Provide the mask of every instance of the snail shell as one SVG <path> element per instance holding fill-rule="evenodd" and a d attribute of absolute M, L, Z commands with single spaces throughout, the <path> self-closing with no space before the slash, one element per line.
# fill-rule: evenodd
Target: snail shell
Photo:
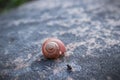
<path fill-rule="evenodd" d="M 43 43 L 42 47 L 42 51 L 43 55 L 47 58 L 52 58 L 50 59 L 54 58 L 57 58 L 63 55 L 64 55 L 64 54 L 66 51 L 66 49 L 63 42 L 61 40 L 54 38 L 50 38 L 48 39 Z"/>

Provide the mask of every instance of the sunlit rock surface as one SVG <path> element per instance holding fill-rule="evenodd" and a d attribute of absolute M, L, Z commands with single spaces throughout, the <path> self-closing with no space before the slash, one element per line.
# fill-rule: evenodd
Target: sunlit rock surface
<path fill-rule="evenodd" d="M 39 1 L 35 0 L 25 4 L 16 9 L 14 9 L 6 13 L 0 15 L 0 80 L 120 80 L 120 0 L 39 0 Z M 44 40 L 50 37 L 56 37 L 60 39 L 65 43 L 67 50 L 65 56 L 56 60 L 48 60 L 44 58 L 41 52 L 41 46 Z M 68 71 L 67 68 L 68 63 L 72 67 L 72 71 Z"/>

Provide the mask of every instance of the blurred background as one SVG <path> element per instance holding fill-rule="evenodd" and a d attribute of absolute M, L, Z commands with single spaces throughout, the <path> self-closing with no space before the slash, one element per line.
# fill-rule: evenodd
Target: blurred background
<path fill-rule="evenodd" d="M 10 9 L 14 7 L 16 7 L 28 1 L 31 1 L 29 0 L 0 0 L 0 12 L 2 12 Z"/>

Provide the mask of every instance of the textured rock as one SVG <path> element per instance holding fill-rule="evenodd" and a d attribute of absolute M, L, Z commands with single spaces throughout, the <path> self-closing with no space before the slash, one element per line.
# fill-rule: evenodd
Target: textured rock
<path fill-rule="evenodd" d="M 22 5 L 22 6 L 7 13 L 0 15 L 0 80 L 58 80 L 114 80 L 120 80 L 120 0 L 41 0 L 39 1 L 35 1 Z M 65 57 L 55 60 L 45 60 L 41 52 L 41 46 L 44 40 L 49 37 L 56 37 L 62 40 L 65 44 L 67 48 L 67 52 Z M 67 67 L 68 63 L 72 68 L 72 71 L 67 71 Z"/>

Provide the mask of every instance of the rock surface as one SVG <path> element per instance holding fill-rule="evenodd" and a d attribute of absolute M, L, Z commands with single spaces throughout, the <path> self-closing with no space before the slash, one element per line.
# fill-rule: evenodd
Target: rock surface
<path fill-rule="evenodd" d="M 38 1 L 36 0 L 23 5 L 18 8 L 11 11 L 7 13 L 0 15 L 0 80 L 120 80 L 120 0 L 40 0 Z M 41 46 L 44 40 L 50 37 L 56 37 L 62 40 L 66 44 L 67 51 L 65 56 L 56 60 L 48 60 L 44 58 L 41 52 Z M 73 68 L 70 72 L 67 68 L 67 64 Z"/>

